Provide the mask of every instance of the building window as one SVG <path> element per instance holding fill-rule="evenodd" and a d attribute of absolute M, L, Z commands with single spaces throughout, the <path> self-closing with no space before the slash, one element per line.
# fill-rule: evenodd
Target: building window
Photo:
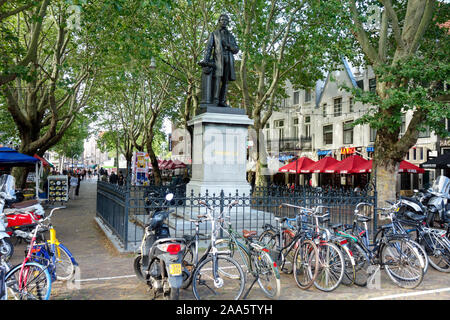
<path fill-rule="evenodd" d="M 298 125 L 299 123 L 299 119 L 298 118 L 294 118 L 294 125 Z"/>
<path fill-rule="evenodd" d="M 269 129 L 270 128 L 270 124 L 268 121 L 265 126 L 266 129 Z"/>
<path fill-rule="evenodd" d="M 353 97 L 350 97 L 349 100 L 349 111 L 350 113 L 354 112 L 354 101 Z"/>
<path fill-rule="evenodd" d="M 352 126 L 353 121 L 347 121 L 349 122 L 344 122 L 343 127 L 343 143 L 346 144 L 353 144 L 353 124 Z"/>
<path fill-rule="evenodd" d="M 323 117 L 326 117 L 327 115 L 327 105 L 325 102 L 323 105 Z"/>
<path fill-rule="evenodd" d="M 311 100 L 311 90 L 307 89 L 306 91 L 305 89 L 305 102 L 310 102 Z"/>
<path fill-rule="evenodd" d="M 305 131 L 305 137 L 310 138 L 311 136 L 311 129 L 310 124 L 306 124 L 304 125 Z"/>
<path fill-rule="evenodd" d="M 377 130 L 373 128 L 370 128 L 370 142 L 375 142 Z"/>
<path fill-rule="evenodd" d="M 359 89 L 360 88 L 362 90 L 364 90 L 364 81 L 362 80 L 360 80 L 356 82 Z"/>
<path fill-rule="evenodd" d="M 342 115 L 342 98 L 338 98 L 334 99 L 334 116 L 337 117 Z"/>
<path fill-rule="evenodd" d="M 323 143 L 326 144 L 332 144 L 333 142 L 333 125 L 327 125 L 323 127 Z"/>
<path fill-rule="evenodd" d="M 299 103 L 300 96 L 300 92 L 299 91 L 295 91 L 293 94 L 293 105 L 298 105 Z"/>
<path fill-rule="evenodd" d="M 369 79 L 369 91 L 374 92 L 376 91 L 376 78 L 371 78 L 373 79 Z"/>
<path fill-rule="evenodd" d="M 305 137 L 309 137 L 311 136 L 311 132 L 310 123 L 311 119 L 310 116 L 306 116 L 304 122 L 304 129 L 305 127 L 304 133 Z"/>
<path fill-rule="evenodd" d="M 277 128 L 284 127 L 284 120 L 278 120 L 274 121 L 274 126 Z"/>

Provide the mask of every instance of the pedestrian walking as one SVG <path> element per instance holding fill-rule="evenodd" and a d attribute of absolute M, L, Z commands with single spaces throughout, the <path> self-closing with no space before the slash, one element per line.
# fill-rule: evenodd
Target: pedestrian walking
<path fill-rule="evenodd" d="M 117 184 L 117 176 L 114 171 L 113 171 L 110 176 L 109 178 L 109 182 L 112 184 Z"/>
<path fill-rule="evenodd" d="M 69 199 L 75 199 L 75 195 L 76 189 L 78 185 L 78 179 L 75 174 L 76 173 L 71 173 L 73 174 L 69 174 L 70 180 Z"/>
<path fill-rule="evenodd" d="M 123 186 L 124 184 L 124 177 L 122 173 L 123 172 L 119 172 L 118 181 L 118 185 Z"/>
<path fill-rule="evenodd" d="M 79 191 L 81 182 L 82 176 L 81 174 L 78 174 L 77 181 L 77 183 L 75 191 L 75 194 L 78 198 L 79 194 Z"/>

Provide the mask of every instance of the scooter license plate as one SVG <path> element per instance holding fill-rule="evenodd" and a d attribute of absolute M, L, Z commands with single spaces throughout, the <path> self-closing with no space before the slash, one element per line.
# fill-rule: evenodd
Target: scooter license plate
<path fill-rule="evenodd" d="M 169 274 L 172 275 L 181 275 L 182 271 L 181 273 L 181 264 L 170 264 L 169 267 Z"/>

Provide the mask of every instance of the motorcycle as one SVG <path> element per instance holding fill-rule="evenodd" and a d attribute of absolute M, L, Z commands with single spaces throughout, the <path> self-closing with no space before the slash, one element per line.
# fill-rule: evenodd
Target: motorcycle
<path fill-rule="evenodd" d="M 0 184 L 0 255 L 1 255 L 7 260 L 13 255 L 14 251 L 14 247 L 11 241 L 10 236 L 11 235 L 6 232 L 7 223 L 3 209 L 5 203 L 5 199 L 9 197 L 8 196 L 5 192 L 1 191 L 2 190 L 2 186 Z"/>
<path fill-rule="evenodd" d="M 429 195 L 428 196 L 424 196 L 423 200 L 427 207 L 427 217 L 426 221 L 428 226 L 433 227 L 436 223 L 437 226 L 442 228 L 446 224 L 450 222 L 450 179 L 445 176 L 438 176 L 434 182 L 432 186 L 428 191 Z"/>
<path fill-rule="evenodd" d="M 35 225 L 32 219 L 39 220 L 43 218 L 45 214 L 45 210 L 39 202 L 38 200 L 33 200 L 17 202 L 17 193 L 15 190 L 15 180 L 13 176 L 4 174 L 0 178 L 0 189 L 4 192 L 5 196 L 3 198 L 3 207 L 2 207 L 6 220 L 5 228 L 8 235 L 12 236 L 22 232 L 30 232 Z M 28 214 L 31 213 L 32 217 Z"/>
<path fill-rule="evenodd" d="M 185 238 L 176 238 L 170 237 L 170 232 L 169 227 L 165 222 L 169 216 L 169 212 L 163 206 L 154 211 L 150 221 L 145 227 L 139 253 L 134 260 L 134 269 L 138 279 L 145 282 L 149 287 L 154 299 L 158 295 L 162 294 L 165 299 L 176 300 L 179 298 L 179 290 L 182 285 L 184 277 L 182 270 L 182 263 L 185 247 Z M 170 193 L 165 196 L 166 204 L 173 200 L 173 194 Z"/>

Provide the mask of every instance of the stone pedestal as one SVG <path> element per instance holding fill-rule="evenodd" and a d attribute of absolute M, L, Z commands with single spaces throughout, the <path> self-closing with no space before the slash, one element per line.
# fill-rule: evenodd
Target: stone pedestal
<path fill-rule="evenodd" d="M 245 113 L 242 109 L 207 106 L 201 106 L 199 114 L 194 117 L 188 124 L 193 127 L 192 177 L 186 188 L 186 195 L 190 196 L 192 190 L 195 196 L 199 195 L 204 196 L 207 191 L 209 196 L 215 194 L 218 198 L 222 189 L 227 197 L 230 194 L 235 195 L 237 191 L 239 195 L 245 194 L 250 195 L 250 186 L 246 180 L 246 159 L 247 153 L 246 144 L 248 132 L 248 126 L 254 123 Z"/>

